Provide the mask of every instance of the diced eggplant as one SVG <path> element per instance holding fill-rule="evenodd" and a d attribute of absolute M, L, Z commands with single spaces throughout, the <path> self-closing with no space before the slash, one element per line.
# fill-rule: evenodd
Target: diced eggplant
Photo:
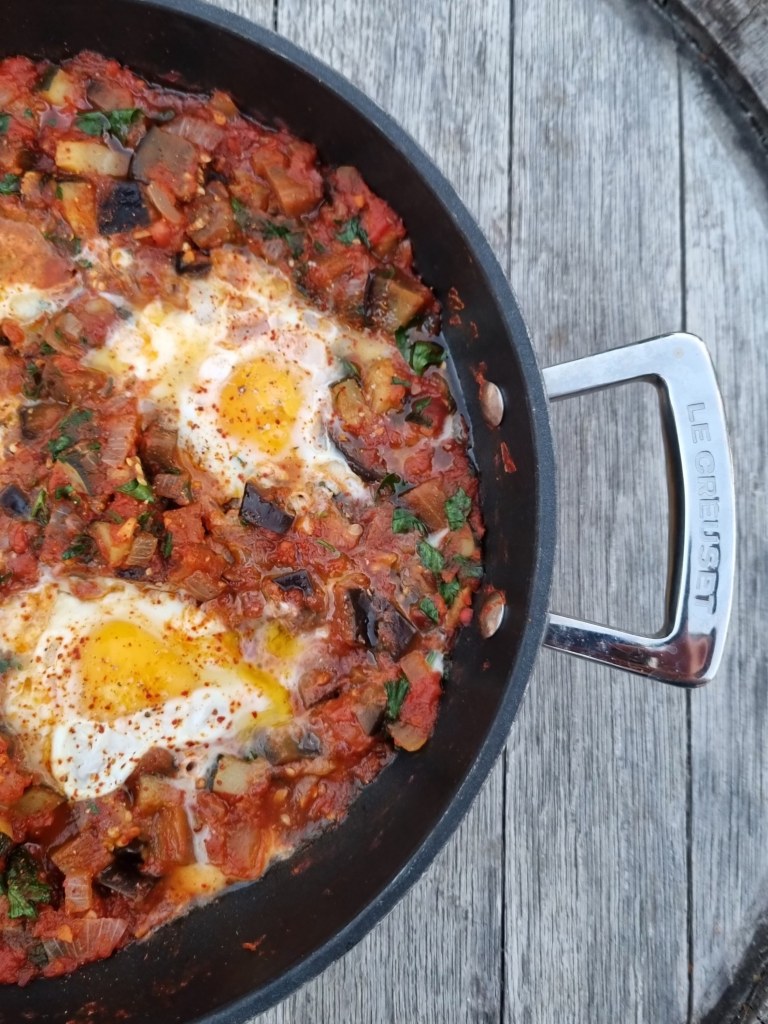
<path fill-rule="evenodd" d="M 115 573 L 118 578 L 131 581 L 144 580 L 146 579 L 146 568 L 138 566 L 133 567 L 118 568 Z"/>
<path fill-rule="evenodd" d="M 370 649 L 374 649 L 380 646 L 389 652 L 394 659 L 399 659 L 407 650 L 417 633 L 416 628 L 396 607 L 380 595 L 376 595 L 359 588 L 353 588 L 348 591 L 355 619 L 357 640 Z"/>
<path fill-rule="evenodd" d="M 175 468 L 175 462 L 177 454 L 177 447 L 178 435 L 177 431 L 165 428 L 157 423 L 152 423 L 144 432 L 140 443 L 143 462 L 153 474 L 164 473 L 171 471 Z"/>
<path fill-rule="evenodd" d="M 78 89 L 75 81 L 63 68 L 51 69 L 52 73 L 50 77 L 46 76 L 47 82 L 40 91 L 40 95 L 53 106 L 57 107 L 76 102 Z"/>
<path fill-rule="evenodd" d="M 141 874 L 136 862 L 126 857 L 122 857 L 118 855 L 113 863 L 103 870 L 97 877 L 96 881 L 103 887 L 134 902 L 141 900 L 148 895 L 158 880 Z"/>
<path fill-rule="evenodd" d="M 175 269 L 178 274 L 183 275 L 205 276 L 209 273 L 212 265 L 209 255 L 201 250 L 191 248 L 183 251 L 177 252 L 175 259 Z"/>
<path fill-rule="evenodd" d="M 229 755 L 222 755 L 218 761 L 211 786 L 214 793 L 235 796 L 242 796 L 259 784 L 264 781 L 269 770 L 269 763 L 263 757 L 248 761 Z"/>
<path fill-rule="evenodd" d="M 386 705 L 383 699 L 378 702 L 371 701 L 361 704 L 354 712 L 363 731 L 370 736 L 379 731 L 383 722 Z"/>
<path fill-rule="evenodd" d="M 298 688 L 304 707 L 309 708 L 334 695 L 339 690 L 339 681 L 329 670 L 314 668 L 304 672 L 299 681 Z"/>
<path fill-rule="evenodd" d="M 380 482 L 388 473 L 386 466 L 382 464 L 377 464 L 381 457 L 378 449 L 364 447 L 357 438 L 353 438 L 345 432 L 342 426 L 333 420 L 328 428 L 328 435 L 337 449 L 341 452 L 350 468 L 363 480 L 367 482 Z"/>
<path fill-rule="evenodd" d="M 147 226 L 151 221 L 140 186 L 135 182 L 118 182 L 101 202 L 98 212 L 98 225 L 100 233 L 107 236 Z"/>
<path fill-rule="evenodd" d="M 146 184 L 156 180 L 167 186 L 177 198 L 187 202 L 195 195 L 197 185 L 197 173 L 199 162 L 199 151 L 195 145 L 182 137 L 157 127 L 152 127 L 135 153 L 132 166 L 132 177 Z"/>
<path fill-rule="evenodd" d="M 9 484 L 0 493 L 0 507 L 8 514 L 17 518 L 28 518 L 30 513 L 30 504 L 27 497 L 21 489 L 14 484 Z"/>
<path fill-rule="evenodd" d="M 204 250 L 216 247 L 232 240 L 235 233 L 235 220 L 228 190 L 221 181 L 209 180 L 204 195 L 196 197 L 190 205 L 188 212 L 188 224 L 187 233 L 194 244 Z"/>
<path fill-rule="evenodd" d="M 310 211 L 322 199 L 321 186 L 308 179 L 299 181 L 280 165 L 272 165 L 265 168 L 265 175 L 276 196 L 278 204 L 283 214 L 288 217 L 295 218 Z"/>
<path fill-rule="evenodd" d="M 265 758 L 271 765 L 282 765 L 294 761 L 318 756 L 321 751 L 321 742 L 317 735 L 305 727 L 293 724 L 269 729 L 258 734 L 249 752 L 250 756 L 259 756 Z"/>
<path fill-rule="evenodd" d="M 441 482 L 438 478 L 431 478 L 410 489 L 403 497 L 406 502 L 424 522 L 430 530 L 438 530 L 446 526 L 446 520 L 445 505 L 448 495 L 443 488 Z"/>
<path fill-rule="evenodd" d="M 144 846 L 137 838 L 126 845 L 115 850 L 113 862 L 101 871 L 95 880 L 103 887 L 133 901 L 143 899 L 155 885 L 157 880 L 142 873 L 144 854 Z"/>
<path fill-rule="evenodd" d="M 431 292 L 417 280 L 404 272 L 394 268 L 375 269 L 368 276 L 365 298 L 365 313 L 366 323 L 392 333 L 408 323 L 425 310 L 432 300 Z"/>
<path fill-rule="evenodd" d="M 304 596 L 309 597 L 313 595 L 314 591 L 314 586 L 307 570 L 297 570 L 297 571 L 277 577 L 273 577 L 274 583 L 285 591 L 296 589 L 300 591 Z"/>
<path fill-rule="evenodd" d="M 246 525 L 257 526 L 278 534 L 284 534 L 289 530 L 294 521 L 295 517 L 287 513 L 271 502 L 262 497 L 253 483 L 247 482 L 245 486 L 239 513 L 241 521 Z"/>
<path fill-rule="evenodd" d="M 78 175 L 102 175 L 121 178 L 126 177 L 130 164 L 130 153 L 113 149 L 107 145 L 97 141 L 62 140 L 57 143 L 55 158 L 56 164 L 61 170 Z"/>
<path fill-rule="evenodd" d="M 86 94 L 90 103 L 103 111 L 108 111 L 126 109 L 132 107 L 133 97 L 128 89 L 108 79 L 94 79 L 88 82 Z"/>

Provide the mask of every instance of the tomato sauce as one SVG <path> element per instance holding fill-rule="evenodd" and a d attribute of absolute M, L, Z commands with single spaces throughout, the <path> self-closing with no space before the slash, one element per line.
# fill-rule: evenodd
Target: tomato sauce
<path fill-rule="evenodd" d="M 117 579 L 178 593 L 238 633 L 258 621 L 269 601 L 285 601 L 297 630 L 327 624 L 326 656 L 300 679 L 292 724 L 268 730 L 243 757 L 224 756 L 189 807 L 173 783 L 180 766 L 166 749 L 151 750 L 119 789 L 92 800 L 70 800 L 26 760 L 23 745 L 10 731 L 0 735 L 0 982 L 25 984 L 37 975 L 56 976 L 108 955 L 217 891 L 221 882 L 258 878 L 270 865 L 344 817 L 356 794 L 388 764 L 397 748 L 417 751 L 432 734 L 442 692 L 442 657 L 471 615 L 471 599 L 482 575 L 477 484 L 464 434 L 445 430 L 457 412 L 444 375 L 439 304 L 414 269 L 412 248 L 400 216 L 350 167 L 326 167 L 311 143 L 243 116 L 224 92 L 193 96 L 149 84 L 122 66 L 92 52 L 57 66 L 18 57 L 0 61 L 0 287 L 21 283 L 44 289 L 77 283 L 73 301 L 30 326 L 9 316 L 0 321 L 0 396 L 16 408 L 0 457 L 0 603 L 34 586 L 44 573 L 63 580 L 85 600 L 97 600 L 104 580 Z M 146 414 L 128 385 L 91 366 L 87 355 L 103 346 L 122 316 L 114 295 L 139 308 L 158 297 L 173 304 L 183 276 L 209 273 L 213 252 L 237 246 L 285 272 L 297 293 L 345 323 L 388 342 L 386 357 L 346 367 L 333 387 L 329 435 L 371 493 L 365 508 L 339 498 L 322 517 L 285 515 L 280 490 L 245 489 L 240 504 L 222 503 L 214 476 L 181 446 L 173 429 Z M 119 241 L 131 264 L 94 268 L 81 254 L 96 237 Z M 197 831 L 204 833 L 208 872 L 194 873 Z M 13 651 L 0 652 L 0 678 L 13 670 Z"/>

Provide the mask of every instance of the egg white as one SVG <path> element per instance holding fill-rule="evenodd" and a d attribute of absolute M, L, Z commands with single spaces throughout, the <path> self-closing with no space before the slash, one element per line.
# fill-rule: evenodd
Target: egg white
<path fill-rule="evenodd" d="M 3 690 L 4 718 L 21 740 L 29 763 L 71 799 L 79 800 L 103 795 L 122 784 L 144 754 L 155 746 L 168 749 L 187 765 L 185 780 L 193 785 L 203 778 L 218 753 L 238 753 L 255 728 L 291 720 L 291 695 L 309 651 L 275 623 L 264 622 L 247 641 L 248 659 L 221 622 L 179 597 L 117 581 L 103 581 L 105 594 L 86 601 L 69 592 L 64 582 L 48 580 L 7 600 L 0 610 L 0 648 L 11 666 L 5 675 Z M 143 672 L 162 674 L 167 668 L 169 676 L 178 675 L 182 682 L 166 694 L 136 692 L 136 677 Z M 128 688 L 128 706 L 120 709 L 123 682 Z M 111 625 L 118 637 L 102 648 Z M 158 666 L 148 668 L 146 659 L 157 651 Z M 136 647 L 148 643 L 149 655 Z M 103 682 L 98 674 L 103 664 Z"/>
<path fill-rule="evenodd" d="M 90 354 L 90 363 L 133 385 L 150 409 L 153 405 L 168 424 L 178 428 L 180 445 L 218 480 L 224 499 L 238 496 L 248 478 L 283 488 L 288 499 L 295 498 L 293 511 L 303 510 L 307 497 L 320 489 L 366 499 L 367 489 L 330 441 L 326 427 L 332 416 L 331 384 L 340 378 L 339 359 L 375 342 L 323 315 L 301 298 L 285 274 L 251 254 L 227 248 L 214 253 L 211 271 L 206 278 L 182 278 L 173 305 L 158 298 L 142 308 L 124 307 L 123 317 L 112 329 L 103 348 Z M 242 405 L 233 413 L 231 392 L 241 381 Z"/>

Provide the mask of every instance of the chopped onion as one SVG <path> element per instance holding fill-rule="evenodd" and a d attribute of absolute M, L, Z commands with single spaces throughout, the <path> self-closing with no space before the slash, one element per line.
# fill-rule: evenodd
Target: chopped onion
<path fill-rule="evenodd" d="M 185 138 L 208 151 L 214 150 L 221 140 L 224 134 L 222 128 L 204 119 L 188 115 L 183 115 L 174 119 L 167 127 L 167 131 Z"/>
<path fill-rule="evenodd" d="M 84 874 L 74 874 L 66 877 L 64 881 L 65 906 L 67 913 L 79 913 L 91 909 L 93 892 L 90 875 Z"/>
<path fill-rule="evenodd" d="M 102 461 L 108 465 L 119 466 L 123 465 L 132 447 L 136 428 L 133 419 L 129 417 L 118 420 L 110 425 L 110 431 L 105 440 L 100 453 Z"/>
<path fill-rule="evenodd" d="M 151 182 L 147 187 L 147 194 L 150 200 L 161 215 L 173 224 L 177 224 L 181 223 L 183 219 L 183 215 L 176 206 L 170 193 L 156 182 Z"/>
<path fill-rule="evenodd" d="M 154 554 L 158 544 L 158 539 L 150 533 L 139 533 L 134 539 L 132 545 L 125 563 L 125 567 L 131 568 L 138 567 L 146 567 L 150 562 Z"/>
<path fill-rule="evenodd" d="M 82 963 L 105 958 L 112 954 L 122 939 L 128 927 L 128 922 L 120 918 L 102 918 L 90 919 L 73 920 L 70 925 L 73 936 L 72 942 L 66 942 L 55 938 L 43 940 L 43 946 L 50 961 L 59 958 L 73 958 Z"/>

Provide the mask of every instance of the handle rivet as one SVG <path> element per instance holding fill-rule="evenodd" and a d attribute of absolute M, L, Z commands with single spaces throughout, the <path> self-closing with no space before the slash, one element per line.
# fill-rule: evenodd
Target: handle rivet
<path fill-rule="evenodd" d="M 500 389 L 495 383 L 488 381 L 483 381 L 480 390 L 480 403 L 484 418 L 490 427 L 498 427 L 502 420 L 504 413 L 504 400 Z"/>
<path fill-rule="evenodd" d="M 487 639 L 493 636 L 500 628 L 504 615 L 506 604 L 504 596 L 499 591 L 493 591 L 485 600 L 479 611 L 479 627 L 482 636 Z"/>

